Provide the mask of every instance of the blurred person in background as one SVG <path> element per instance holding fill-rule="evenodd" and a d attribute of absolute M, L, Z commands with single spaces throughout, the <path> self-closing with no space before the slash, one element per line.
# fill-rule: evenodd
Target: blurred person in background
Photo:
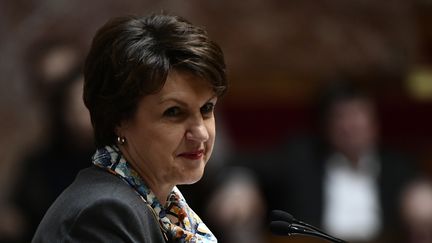
<path fill-rule="evenodd" d="M 291 137 L 288 142 L 263 153 L 243 156 L 236 159 L 244 166 L 252 168 L 262 186 L 264 198 L 269 211 L 275 209 L 285 210 L 301 220 L 320 227 L 336 237 L 353 242 L 397 242 L 402 239 L 399 235 L 402 224 L 400 206 L 404 189 L 409 182 L 417 176 L 417 170 L 413 158 L 402 152 L 389 149 L 379 142 L 379 129 L 375 105 L 371 97 L 349 80 L 344 79 L 328 83 L 318 97 L 317 121 L 320 130 L 314 136 L 302 135 Z"/>
<path fill-rule="evenodd" d="M 26 152 L 26 156 L 22 162 L 14 192 L 13 200 L 22 216 L 24 228 L 20 242 L 29 242 L 45 212 L 55 199 L 73 180 L 77 172 L 83 168 L 87 167 L 86 161 L 92 153 L 94 148 L 89 114 L 82 100 L 83 78 L 81 68 L 80 50 L 68 40 L 54 38 L 47 41 L 37 42 L 31 47 L 27 58 L 28 66 L 29 85 L 33 88 L 34 101 L 39 105 L 43 115 L 42 120 L 44 124 L 43 133 L 33 148 Z"/>
<path fill-rule="evenodd" d="M 390 149 L 379 143 L 379 128 L 376 108 L 373 100 L 366 92 L 348 80 L 343 79 L 329 85 L 320 98 L 320 122 L 323 126 L 323 156 L 320 160 L 324 162 L 321 168 L 322 192 L 321 224 L 328 232 L 353 242 L 369 242 L 379 240 L 391 240 L 380 237 L 397 236 L 396 230 L 401 226 L 401 213 L 399 209 L 403 192 L 410 181 L 415 177 L 417 173 L 413 159 L 402 153 Z M 393 238 L 393 242 L 399 238 Z"/>
<path fill-rule="evenodd" d="M 419 178 L 409 185 L 403 195 L 402 199 L 401 208 L 403 220 L 403 230 L 405 233 L 405 238 L 404 242 L 409 243 L 428 243 L 432 242 L 432 183 L 430 179 L 426 178 Z"/>
<path fill-rule="evenodd" d="M 28 77 L 28 83 L 32 88 L 36 100 L 45 100 L 45 102 L 49 102 L 49 98 L 56 93 L 59 86 L 62 86 L 63 81 L 69 77 L 75 75 L 76 72 L 81 70 L 83 60 L 82 54 L 83 50 L 76 42 L 73 38 L 60 35 L 56 35 L 56 33 L 49 33 L 43 37 L 35 41 L 27 47 L 26 53 L 24 57 L 24 62 L 26 69 L 26 74 Z"/>
<path fill-rule="evenodd" d="M 67 81 L 55 92 L 56 96 L 52 104 L 52 122 L 51 138 L 48 145 L 40 150 L 36 151 L 25 160 L 21 169 L 21 176 L 16 187 L 14 200 L 21 210 L 26 221 L 26 243 L 30 240 L 34 233 L 37 226 L 48 208 L 59 194 L 72 182 L 78 172 L 82 169 L 88 166 L 87 161 L 93 150 L 91 125 L 89 115 L 82 101 L 82 93 L 83 79 L 81 73 L 76 73 L 76 76 Z"/>
<path fill-rule="evenodd" d="M 222 243 L 261 243 L 266 242 L 264 221 L 266 214 L 266 205 L 260 189 L 253 172 L 247 168 L 233 165 L 226 165 L 216 176 L 217 185 L 212 193 L 206 206 L 206 215 L 215 232 L 219 235 L 218 240 Z"/>
<path fill-rule="evenodd" d="M 217 242 L 216 238 L 193 210 L 189 206 L 177 187 L 178 184 L 191 184 L 200 180 L 212 152 L 215 136 L 215 125 L 214 108 L 219 97 L 225 93 L 227 86 L 224 57 L 221 48 L 209 38 L 205 30 L 192 24 L 180 17 L 163 14 L 154 14 L 146 16 L 129 16 L 110 19 L 96 34 L 85 63 L 84 102 L 90 113 L 97 150 L 93 157 L 84 159 L 89 167 L 80 171 L 75 180 L 53 203 L 40 223 L 32 242 L 55 242 L 59 241 L 82 242 Z"/>
<path fill-rule="evenodd" d="M 0 242 L 5 243 L 21 242 L 23 239 L 25 221 L 20 210 L 13 200 L 14 188 L 21 174 L 21 162 L 25 156 L 25 153 L 30 150 L 32 146 L 37 140 L 39 136 L 37 130 L 40 128 L 35 116 L 35 111 L 32 106 L 27 104 L 29 97 L 25 94 L 10 87 L 0 88 L 0 131 L 2 135 L 0 139 L 0 150 L 2 157 L 0 164 Z M 8 80 L 7 85 L 10 85 L 11 80 Z"/>

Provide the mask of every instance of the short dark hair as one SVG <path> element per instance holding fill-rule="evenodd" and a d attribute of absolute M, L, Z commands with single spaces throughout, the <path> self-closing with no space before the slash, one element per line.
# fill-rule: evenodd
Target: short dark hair
<path fill-rule="evenodd" d="M 369 96 L 363 88 L 355 82 L 348 79 L 339 79 L 332 82 L 331 81 L 328 85 L 322 92 L 320 99 L 321 112 L 324 117 L 329 115 L 334 106 L 338 104 L 360 99 L 369 100 L 370 98 Z"/>
<path fill-rule="evenodd" d="M 203 28 L 193 25 L 183 18 L 165 14 L 153 14 L 146 16 L 132 16 L 120 17 L 109 20 L 102 28 L 98 30 L 94 38 L 84 66 L 84 102 L 90 113 L 95 136 L 95 142 L 97 147 L 114 144 L 116 140 L 115 129 L 121 122 L 130 118 L 135 114 L 138 102 L 144 96 L 159 91 L 163 86 L 170 70 L 185 70 L 201 77 L 209 82 L 218 96 L 224 95 L 227 87 L 226 71 L 223 53 L 220 47 L 208 37 L 207 33 Z"/>
<path fill-rule="evenodd" d="M 315 98 L 315 119 L 317 127 L 320 131 L 325 130 L 331 116 L 333 110 L 338 104 L 342 104 L 358 100 L 363 100 L 368 103 L 373 104 L 373 98 L 366 88 L 359 83 L 361 82 L 356 79 L 349 76 L 342 76 L 334 79 L 326 80 L 323 84 L 323 88 L 319 90 Z"/>

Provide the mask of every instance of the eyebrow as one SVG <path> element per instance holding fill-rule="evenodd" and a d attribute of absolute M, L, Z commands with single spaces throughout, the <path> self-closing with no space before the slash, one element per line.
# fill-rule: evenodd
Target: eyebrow
<path fill-rule="evenodd" d="M 169 101 L 173 101 L 182 105 L 185 106 L 187 105 L 187 103 L 179 99 L 172 97 L 171 98 L 167 98 L 163 99 L 160 100 L 159 104 L 162 104 Z"/>
<path fill-rule="evenodd" d="M 188 106 L 189 105 L 185 102 L 177 98 L 173 97 L 167 97 L 169 98 L 164 98 L 160 100 L 159 104 L 162 104 L 166 102 L 171 101 L 178 103 L 184 106 Z M 213 99 L 217 98 L 217 95 L 214 95 L 205 102 L 206 103 L 212 100 Z"/>

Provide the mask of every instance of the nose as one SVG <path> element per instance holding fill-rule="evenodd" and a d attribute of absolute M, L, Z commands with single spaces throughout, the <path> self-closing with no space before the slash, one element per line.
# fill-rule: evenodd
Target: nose
<path fill-rule="evenodd" d="M 186 134 L 185 135 L 187 140 L 198 142 L 200 143 L 205 142 L 209 139 L 209 133 L 207 129 L 207 128 L 202 120 L 200 120 L 200 121 L 190 126 L 186 132 Z"/>

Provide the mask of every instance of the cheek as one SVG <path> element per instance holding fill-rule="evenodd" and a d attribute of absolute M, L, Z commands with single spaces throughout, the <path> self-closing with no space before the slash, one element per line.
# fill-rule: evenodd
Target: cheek
<path fill-rule="evenodd" d="M 162 124 L 156 128 L 152 134 L 152 139 L 154 146 L 159 147 L 156 149 L 164 151 L 168 153 L 174 153 L 178 152 L 179 148 L 184 140 L 185 130 L 184 126 L 180 124 Z"/>
<path fill-rule="evenodd" d="M 213 145 L 215 141 L 216 133 L 215 123 L 214 120 L 212 120 L 207 123 L 209 124 L 206 124 L 206 128 L 209 136 L 207 143 L 209 147 L 209 148 L 213 148 Z"/>

